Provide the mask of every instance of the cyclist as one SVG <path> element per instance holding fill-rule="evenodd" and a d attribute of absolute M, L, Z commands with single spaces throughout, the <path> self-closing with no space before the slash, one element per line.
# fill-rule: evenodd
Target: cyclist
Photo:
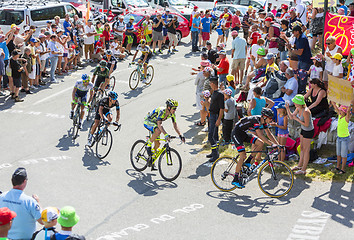
<path fill-rule="evenodd" d="M 105 60 L 101 60 L 99 64 L 99 66 L 97 66 L 93 74 L 92 83 L 94 83 L 94 89 L 96 92 L 99 88 L 103 91 L 109 83 L 109 70 L 107 67 L 107 63 Z M 96 77 L 97 75 L 97 79 L 95 82 Z"/>
<path fill-rule="evenodd" d="M 120 118 L 120 108 L 119 103 L 117 99 L 118 98 L 118 94 L 114 91 L 110 91 L 107 97 L 102 98 L 99 102 L 99 106 L 96 112 L 94 124 L 92 125 L 91 130 L 89 133 L 87 146 L 92 146 L 93 140 L 92 142 L 93 135 L 95 131 L 99 125 L 101 119 L 106 122 L 111 123 L 113 118 L 112 114 L 109 110 L 114 107 L 116 108 L 116 120 L 113 124 L 117 125 Z"/>
<path fill-rule="evenodd" d="M 156 151 L 160 145 L 160 141 L 155 141 L 162 132 L 166 141 L 170 141 L 170 136 L 165 130 L 162 125 L 162 121 L 164 121 L 171 117 L 173 125 L 176 132 L 179 136 L 182 142 L 186 142 L 184 136 L 181 134 L 176 122 L 176 118 L 175 113 L 178 106 L 178 101 L 171 99 L 166 100 L 166 107 L 160 107 L 155 109 L 145 117 L 144 127 L 149 130 L 152 134 L 150 138 L 147 142 L 146 149 L 148 154 L 151 160 L 152 154 L 152 142 L 154 142 L 154 150 Z M 156 170 L 154 166 L 152 166 L 152 170 Z"/>
<path fill-rule="evenodd" d="M 146 40 L 141 38 L 140 43 L 137 48 L 132 60 L 132 64 L 134 64 L 134 61 L 139 51 L 141 51 L 142 55 L 140 57 L 138 61 L 139 64 L 143 64 L 144 70 L 144 78 L 141 82 L 145 83 L 147 74 L 147 66 L 152 56 L 152 52 L 149 46 L 147 45 L 146 44 Z"/>
<path fill-rule="evenodd" d="M 110 76 L 112 72 L 116 70 L 117 64 L 117 59 L 113 56 L 113 52 L 111 50 L 107 50 L 106 49 L 105 54 L 102 58 L 103 61 L 104 59 L 107 63 L 107 67 L 109 70 L 109 76 Z"/>
<path fill-rule="evenodd" d="M 245 148 L 243 144 L 244 142 L 248 142 L 252 143 L 252 151 L 261 151 L 263 148 L 264 142 L 270 145 L 274 144 L 279 145 L 277 140 L 268 128 L 268 124 L 273 121 L 274 113 L 271 109 L 267 108 L 263 108 L 261 111 L 261 115 L 257 115 L 245 117 L 238 121 L 235 126 L 232 132 L 232 139 L 238 152 L 240 156 L 238 163 L 237 161 L 235 176 L 231 183 L 239 188 L 245 188 L 239 181 L 239 174 L 246 156 Z M 261 157 L 261 153 L 252 153 L 245 162 L 245 166 L 249 167 L 252 165 L 250 163 L 253 157 L 256 155 L 255 162 L 259 161 Z M 263 135 L 262 128 L 264 129 L 269 139 L 268 139 Z M 248 130 L 256 132 L 257 136 L 247 132 Z"/>
<path fill-rule="evenodd" d="M 94 84 L 90 82 L 90 78 L 87 74 L 83 74 L 82 76 L 82 80 L 77 81 L 75 84 L 72 94 L 72 104 L 70 115 L 70 119 L 72 119 L 74 114 L 74 110 L 78 102 L 78 99 L 81 98 L 81 110 L 79 120 L 79 124 L 78 128 L 81 129 L 82 122 L 84 115 L 84 107 L 88 105 L 87 102 L 87 94 L 89 90 L 90 92 L 90 97 L 88 102 L 91 102 L 93 95 L 92 88 L 93 90 Z"/>

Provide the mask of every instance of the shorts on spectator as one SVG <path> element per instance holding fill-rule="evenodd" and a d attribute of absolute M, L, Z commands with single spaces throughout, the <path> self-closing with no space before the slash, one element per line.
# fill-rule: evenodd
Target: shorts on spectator
<path fill-rule="evenodd" d="M 87 52 L 89 52 L 93 53 L 94 51 L 94 44 L 85 44 L 84 47 L 85 54 Z"/>
<path fill-rule="evenodd" d="M 205 41 L 209 40 L 210 38 L 210 33 L 208 32 L 202 32 L 202 40 Z"/>
<path fill-rule="evenodd" d="M 167 28 L 164 28 L 162 29 L 163 37 L 167 36 L 167 31 L 168 33 Z"/>
<path fill-rule="evenodd" d="M 229 29 L 224 29 L 224 35 L 227 39 L 229 36 Z"/>
<path fill-rule="evenodd" d="M 41 64 L 40 71 L 43 72 L 45 70 L 46 60 L 41 60 Z"/>
<path fill-rule="evenodd" d="M 28 78 L 31 79 L 35 79 L 36 77 L 36 65 L 33 65 L 32 68 L 32 72 L 30 73 L 29 74 Z"/>
<path fill-rule="evenodd" d="M 337 156 L 341 156 L 343 158 L 347 158 L 348 152 L 348 146 L 350 141 L 350 137 L 349 136 L 347 137 L 337 137 L 336 144 L 336 154 Z"/>
<path fill-rule="evenodd" d="M 301 129 L 301 130 L 300 134 L 304 137 L 302 138 L 313 139 L 314 135 L 314 129 L 309 131 L 308 131 Z"/>
<path fill-rule="evenodd" d="M 202 107 L 201 101 L 205 99 L 199 94 L 201 93 L 196 93 L 196 106 L 197 110 L 201 111 L 202 109 L 203 111 L 203 105 Z"/>
<path fill-rule="evenodd" d="M 98 54 L 92 54 L 91 58 L 92 56 L 92 59 L 99 59 L 99 61 L 102 57 L 100 53 L 96 53 Z"/>
<path fill-rule="evenodd" d="M 178 40 L 176 34 L 175 34 L 168 32 L 169 44 L 169 46 L 173 46 L 171 45 L 177 46 L 178 44 Z"/>
<path fill-rule="evenodd" d="M 13 78 L 13 83 L 16 88 L 20 88 L 22 86 L 21 79 L 22 78 Z"/>
<path fill-rule="evenodd" d="M 288 138 L 289 136 L 289 134 L 278 134 L 279 138 L 280 137 Z"/>
<path fill-rule="evenodd" d="M 6 76 L 11 77 L 12 77 L 12 71 L 10 65 L 8 65 L 5 70 L 5 72 Z"/>
<path fill-rule="evenodd" d="M 241 59 L 233 59 L 233 61 L 231 67 L 232 70 L 236 70 L 237 68 L 238 66 L 239 68 L 239 70 L 244 70 L 245 68 L 245 60 L 247 59 L 243 58 Z"/>
<path fill-rule="evenodd" d="M 63 57 L 66 58 L 64 57 L 68 57 L 68 53 L 63 53 Z"/>
<path fill-rule="evenodd" d="M 163 39 L 163 37 L 162 32 L 158 32 L 153 30 L 153 35 L 152 33 L 153 37 L 153 41 L 160 41 L 158 40 L 162 41 Z"/>

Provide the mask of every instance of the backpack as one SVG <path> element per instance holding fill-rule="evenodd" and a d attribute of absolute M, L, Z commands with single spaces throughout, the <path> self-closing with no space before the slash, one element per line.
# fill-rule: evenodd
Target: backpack
<path fill-rule="evenodd" d="M 267 78 L 268 80 L 265 88 L 264 95 L 266 97 L 272 99 L 276 99 L 281 97 L 285 94 L 281 91 L 281 88 L 285 85 L 286 81 L 287 80 L 281 78 L 284 77 L 278 73 L 273 73 L 271 72 L 267 74 Z"/>

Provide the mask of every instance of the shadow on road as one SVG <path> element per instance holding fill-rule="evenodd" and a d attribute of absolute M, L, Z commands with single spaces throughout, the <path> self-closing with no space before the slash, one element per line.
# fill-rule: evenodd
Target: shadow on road
<path fill-rule="evenodd" d="M 193 179 L 198 179 L 200 177 L 204 177 L 209 175 L 211 170 L 212 163 L 210 163 L 207 161 L 203 163 L 196 168 L 196 173 L 189 176 L 186 178 Z"/>
<path fill-rule="evenodd" d="M 133 178 L 127 185 L 132 188 L 139 194 L 145 196 L 153 196 L 158 194 L 158 191 L 162 191 L 166 188 L 177 188 L 177 184 L 173 182 L 169 182 L 162 180 L 155 180 L 157 181 L 152 180 L 152 177 L 157 175 L 155 174 L 150 173 L 144 174 L 146 173 L 139 172 L 133 169 L 129 169 L 125 171 L 127 172 L 126 173 Z"/>
<path fill-rule="evenodd" d="M 62 136 L 62 138 L 60 138 L 58 144 L 55 146 L 61 151 L 68 151 L 70 147 L 78 147 L 79 145 L 79 143 L 76 143 L 74 139 L 72 137 L 72 128 L 70 128 L 67 133 Z"/>
<path fill-rule="evenodd" d="M 333 182 L 329 191 L 314 198 L 314 203 L 313 201 L 312 207 L 328 214 L 330 214 L 332 219 L 337 222 L 349 228 L 353 228 L 354 216 L 353 211 L 354 213 L 354 203 L 353 198 L 354 188 L 354 184 L 348 184 L 351 186 L 350 190 L 344 190 L 345 182 Z"/>
<path fill-rule="evenodd" d="M 84 155 L 82 158 L 83 166 L 88 168 L 86 169 L 89 170 L 97 170 L 98 168 L 98 166 L 102 166 L 111 165 L 108 161 L 104 161 L 98 158 L 95 154 L 93 150 L 87 147 L 86 146 Z"/>
<path fill-rule="evenodd" d="M 150 85 L 145 85 L 145 84 L 141 87 L 138 86 L 135 90 L 131 90 L 128 92 L 123 92 L 122 95 L 123 95 L 125 99 L 129 99 L 137 97 L 142 93 L 144 89 L 148 87 Z"/>

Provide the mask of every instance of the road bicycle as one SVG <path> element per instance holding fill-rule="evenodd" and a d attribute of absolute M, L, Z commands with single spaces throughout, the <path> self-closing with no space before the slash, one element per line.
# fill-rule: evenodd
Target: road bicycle
<path fill-rule="evenodd" d="M 158 169 L 160 174 L 163 179 L 170 182 L 175 180 L 180 175 L 182 168 L 182 160 L 178 152 L 174 149 L 169 146 L 169 141 L 164 139 L 159 138 L 155 141 L 163 141 L 165 142 L 162 148 L 157 149 L 151 158 L 148 154 L 146 148 L 147 141 L 141 140 L 137 140 L 133 145 L 130 152 L 130 158 L 132 165 L 134 169 L 140 172 L 145 170 L 147 167 L 151 167 L 158 159 Z M 175 139 L 175 136 L 171 136 L 170 139 Z M 146 138 L 149 139 L 151 134 Z"/>
<path fill-rule="evenodd" d="M 96 132 L 93 137 L 92 145 L 88 147 L 92 148 L 96 143 L 96 156 L 100 159 L 102 159 L 106 157 L 109 153 L 112 147 L 113 141 L 112 133 L 109 129 L 110 122 L 107 121 L 103 122 L 102 120 L 97 128 Z M 113 122 L 113 125 L 117 127 L 114 131 L 116 131 L 120 130 L 121 126 L 122 125 L 115 122 Z M 93 122 L 90 128 L 90 133 L 92 127 L 94 123 Z"/>
<path fill-rule="evenodd" d="M 253 179 L 253 177 L 257 175 L 258 184 L 262 192 L 268 196 L 278 198 L 288 194 L 293 187 L 294 177 L 293 173 L 288 165 L 282 161 L 278 161 L 279 152 L 277 148 L 267 146 L 265 151 L 250 151 L 245 153 L 265 153 L 266 155 L 263 161 L 257 165 L 254 164 L 249 168 L 243 165 L 239 179 L 244 186 L 249 181 Z M 211 169 L 211 179 L 214 185 L 221 191 L 232 191 L 237 187 L 231 184 L 234 177 L 237 162 L 239 155 L 232 158 L 227 156 L 223 157 L 216 160 Z M 284 146 L 279 146 L 279 148 L 284 148 Z"/>
<path fill-rule="evenodd" d="M 73 123 L 73 127 L 72 138 L 75 139 L 77 138 L 79 129 L 80 129 L 79 124 L 80 117 L 81 113 L 81 106 L 84 104 L 81 102 L 81 98 L 78 98 L 76 104 L 76 108 L 72 119 Z"/>
<path fill-rule="evenodd" d="M 115 76 L 111 75 L 113 76 L 110 76 L 109 80 L 109 84 L 107 85 L 105 90 L 108 91 L 113 91 L 115 87 L 116 81 L 116 80 Z"/>
<path fill-rule="evenodd" d="M 88 107 L 87 111 L 88 111 L 87 115 L 86 120 L 89 121 L 92 119 L 94 119 L 94 117 L 98 108 L 99 100 L 105 96 L 107 95 L 106 92 L 107 91 L 102 91 L 100 88 L 96 90 L 93 96 L 91 103 Z"/>
<path fill-rule="evenodd" d="M 132 90 L 136 89 L 140 81 L 143 81 L 144 77 L 145 79 L 145 84 L 148 85 L 152 82 L 154 75 L 154 69 L 152 65 L 148 65 L 147 67 L 147 71 L 146 78 L 144 76 L 144 68 L 141 63 L 138 63 L 136 68 L 131 74 L 129 80 L 129 86 L 131 89 Z M 128 67 L 130 67 L 136 63 L 129 63 Z"/>

